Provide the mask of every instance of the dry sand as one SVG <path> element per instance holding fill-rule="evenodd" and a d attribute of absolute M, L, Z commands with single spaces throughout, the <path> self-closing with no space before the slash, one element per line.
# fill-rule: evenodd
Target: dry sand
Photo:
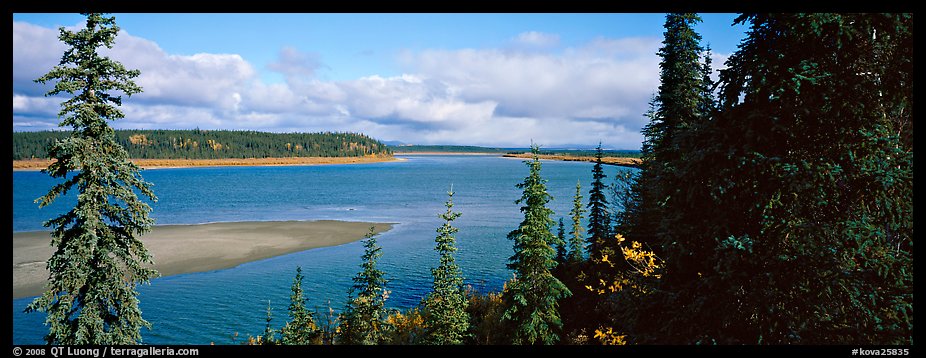
<path fill-rule="evenodd" d="M 378 233 L 391 229 L 391 224 L 377 223 L 330 221 L 274 221 L 270 222 L 236 222 L 193 225 L 173 225 L 155 226 L 153 230 L 141 238 L 154 257 L 154 267 L 163 276 L 228 268 L 244 263 L 314 248 L 339 245 L 362 239 L 373 225 Z M 45 262 L 55 250 L 50 245 L 50 232 L 41 231 L 13 233 L 13 299 L 42 294 L 48 275 Z"/>

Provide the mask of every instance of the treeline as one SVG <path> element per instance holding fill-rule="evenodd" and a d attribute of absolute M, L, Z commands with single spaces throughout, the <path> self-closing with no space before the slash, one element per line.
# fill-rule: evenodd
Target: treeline
<path fill-rule="evenodd" d="M 652 100 L 642 153 L 643 163 L 638 174 L 617 173 L 609 186 L 598 151 L 586 205 L 578 182 L 569 226 L 562 219 L 555 225 L 536 147 L 518 201 L 525 219 L 508 235 L 514 250 L 507 266 L 515 273 L 499 294 L 478 295 L 464 291 L 459 270 L 447 256 L 451 204 L 437 240 L 441 265 L 432 270 L 434 287 L 419 307 L 400 312 L 385 309 L 387 278 L 374 264 L 380 252 L 372 237 L 367 239 L 360 271 L 348 296 L 348 303 L 335 323 L 331 339 L 307 343 L 372 344 L 818 344 L 864 345 L 913 344 L 913 16 L 909 14 L 748 14 L 736 20 L 751 25 L 746 37 L 721 72 L 719 84 L 710 79 L 710 57 L 693 26 L 701 20 L 696 14 L 670 14 L 666 17 L 659 90 Z M 264 336 L 252 343 L 286 343 L 269 324 Z"/>
<path fill-rule="evenodd" d="M 116 141 L 128 151 L 129 157 L 143 159 L 206 159 L 239 158 L 306 157 L 351 157 L 375 155 L 384 156 L 392 155 L 392 151 L 385 145 L 379 141 L 363 134 L 330 132 L 314 133 L 276 133 L 252 131 L 212 130 L 200 130 L 115 130 Z M 40 158 L 48 158 L 48 149 L 55 141 L 67 138 L 72 133 L 65 131 L 41 131 L 39 132 L 13 132 L 13 160 Z"/>

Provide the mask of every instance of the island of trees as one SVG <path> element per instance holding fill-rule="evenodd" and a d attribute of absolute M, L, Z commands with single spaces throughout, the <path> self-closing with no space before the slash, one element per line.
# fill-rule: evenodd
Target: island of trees
<path fill-rule="evenodd" d="M 371 232 L 364 242 L 364 251 L 344 308 L 323 321 L 305 307 L 302 272 L 297 267 L 286 323 L 275 325 L 269 306 L 265 331 L 247 342 L 263 344 L 827 344 L 860 345 L 913 344 L 913 14 L 745 14 L 735 20 L 751 28 L 714 84 L 708 54 L 693 26 L 701 20 L 695 13 L 667 14 L 660 66 L 660 86 L 651 104 L 639 172 L 609 177 L 602 165 L 600 145 L 587 192 L 577 182 L 571 213 L 552 213 L 538 147 L 533 147 L 517 200 L 524 218 L 507 236 L 513 247 L 508 266 L 515 274 L 498 294 L 469 291 L 454 257 L 456 212 L 451 188 L 434 245 L 441 259 L 432 266 L 433 288 L 418 306 L 403 311 L 387 309 L 389 274 L 376 266 L 383 253 Z M 62 115 L 75 132 L 51 147 L 50 155 L 58 160 L 48 171 L 61 178 L 71 169 L 81 172 L 42 197 L 43 206 L 75 184 L 80 192 L 75 210 L 51 221 L 58 250 L 49 262 L 51 285 L 28 309 L 48 312 L 49 344 L 140 344 L 140 328 L 147 326 L 138 309 L 134 286 L 154 274 L 137 269 L 151 258 L 134 236 L 149 229 L 148 208 L 136 199 L 132 188 L 153 197 L 99 113 L 112 114 L 118 101 L 103 95 L 115 82 L 124 94 L 138 93 L 124 68 L 97 59 L 84 65 L 104 66 L 86 76 L 94 86 L 61 85 L 76 97 L 63 105 Z M 77 33 L 62 30 L 62 41 L 93 56 L 96 47 L 111 44 L 117 30 L 112 19 L 90 14 L 87 28 Z M 85 57 L 68 57 L 42 80 L 79 78 L 62 66 Z M 115 74 L 121 81 L 95 81 L 94 74 Z M 108 205 L 109 195 L 120 198 L 130 206 Z"/>

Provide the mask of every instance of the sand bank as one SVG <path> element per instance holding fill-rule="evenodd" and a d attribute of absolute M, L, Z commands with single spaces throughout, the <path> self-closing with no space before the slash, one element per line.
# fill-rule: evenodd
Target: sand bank
<path fill-rule="evenodd" d="M 155 267 L 163 276 L 228 268 L 244 263 L 314 248 L 339 245 L 362 239 L 372 225 L 378 233 L 391 229 L 391 224 L 377 223 L 330 221 L 275 221 L 270 222 L 236 222 L 193 225 L 171 225 L 155 226 L 153 230 L 141 238 L 154 257 Z M 13 298 L 33 296 L 43 293 L 48 274 L 45 262 L 55 250 L 50 245 L 50 232 L 40 231 L 13 233 Z"/>

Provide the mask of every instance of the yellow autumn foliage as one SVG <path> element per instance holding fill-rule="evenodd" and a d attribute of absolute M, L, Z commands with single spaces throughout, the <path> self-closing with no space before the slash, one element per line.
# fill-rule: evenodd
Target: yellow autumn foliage
<path fill-rule="evenodd" d="M 626 335 L 620 334 L 616 332 L 610 327 L 605 328 L 604 327 L 595 330 L 594 338 L 599 340 L 603 345 L 626 345 Z"/>

